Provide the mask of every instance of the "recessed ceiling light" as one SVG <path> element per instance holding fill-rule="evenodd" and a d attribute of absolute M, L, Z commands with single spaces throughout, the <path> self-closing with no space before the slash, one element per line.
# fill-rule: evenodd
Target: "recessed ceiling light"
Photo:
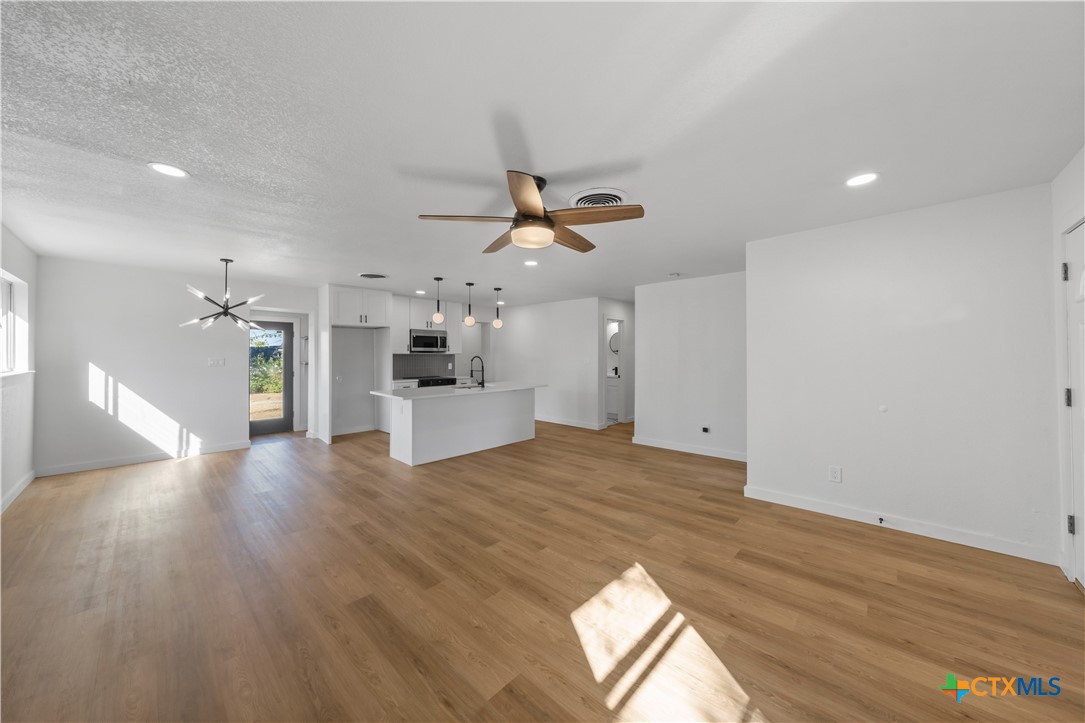
<path fill-rule="evenodd" d="M 152 170 L 168 176 L 181 178 L 190 176 L 187 172 L 177 167 L 167 164 L 159 162 L 151 162 L 147 164 Z"/>
<path fill-rule="evenodd" d="M 852 187 L 864 185 L 874 181 L 878 178 L 878 173 L 865 173 L 852 177 L 845 182 L 847 186 Z"/>
<path fill-rule="evenodd" d="M 414 292 L 418 295 L 425 295 L 427 291 L 423 290 L 417 290 Z"/>
<path fill-rule="evenodd" d="M 526 266 L 537 266 L 538 262 L 534 260 L 529 260 L 524 262 L 525 267 Z"/>

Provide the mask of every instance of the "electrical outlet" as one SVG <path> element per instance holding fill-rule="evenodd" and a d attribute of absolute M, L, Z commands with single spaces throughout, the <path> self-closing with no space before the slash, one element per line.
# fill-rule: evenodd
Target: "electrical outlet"
<path fill-rule="evenodd" d="M 452 370 L 453 368 L 453 363 L 451 362 L 450 361 L 447 365 L 448 370 Z"/>
<path fill-rule="evenodd" d="M 834 483 L 842 483 L 842 468 L 839 466 L 829 466 L 829 482 Z"/>
<path fill-rule="evenodd" d="M 710 432 L 710 428 L 707 426 L 703 426 L 702 428 L 702 432 L 704 433 L 708 433 Z"/>
<path fill-rule="evenodd" d="M 208 367 L 225 367 L 225 358 L 208 358 L 207 363 Z"/>

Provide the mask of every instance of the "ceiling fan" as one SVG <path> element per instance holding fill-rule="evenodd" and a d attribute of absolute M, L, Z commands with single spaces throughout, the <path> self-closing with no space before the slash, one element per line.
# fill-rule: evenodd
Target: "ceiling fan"
<path fill-rule="evenodd" d="M 567 226 L 603 223 L 642 218 L 645 210 L 639 205 L 627 205 L 580 207 L 548 211 L 544 208 L 541 192 L 547 183 L 545 178 L 509 169 L 507 175 L 509 190 L 517 213 L 512 217 L 487 216 L 419 215 L 420 220 L 435 220 L 510 223 L 510 229 L 488 246 L 482 253 L 493 253 L 511 244 L 524 248 L 537 249 L 555 243 L 583 253 L 593 250 L 595 245 Z"/>

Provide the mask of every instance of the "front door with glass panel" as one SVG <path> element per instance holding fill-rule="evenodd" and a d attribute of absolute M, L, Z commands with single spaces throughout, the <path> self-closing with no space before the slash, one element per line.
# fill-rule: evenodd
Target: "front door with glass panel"
<path fill-rule="evenodd" d="M 262 330 L 250 329 L 249 360 L 249 405 L 250 435 L 293 431 L 293 324 L 282 322 L 261 322 Z"/>

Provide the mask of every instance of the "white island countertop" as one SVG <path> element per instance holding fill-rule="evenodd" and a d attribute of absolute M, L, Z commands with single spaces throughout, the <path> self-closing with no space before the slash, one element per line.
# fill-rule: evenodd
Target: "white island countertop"
<path fill-rule="evenodd" d="M 371 395 L 393 399 L 411 400 L 465 396 L 476 396 L 495 393 L 527 390 L 548 386 L 544 384 L 507 382 L 488 383 L 485 387 L 461 387 L 451 386 L 371 391 Z"/>
<path fill-rule="evenodd" d="M 390 427 L 389 453 L 392 458 L 413 466 L 533 439 L 535 427 L 535 390 L 545 384 L 513 382 L 495 382 L 482 387 L 463 387 L 449 386 L 371 391 L 372 395 L 389 399 Z"/>

